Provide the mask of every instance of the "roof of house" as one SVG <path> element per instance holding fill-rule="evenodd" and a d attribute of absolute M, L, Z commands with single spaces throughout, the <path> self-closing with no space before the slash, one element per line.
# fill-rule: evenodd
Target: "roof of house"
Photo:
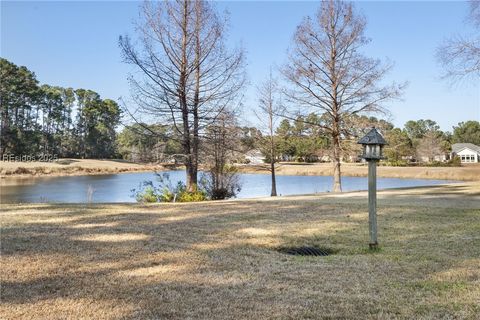
<path fill-rule="evenodd" d="M 475 145 L 471 143 L 457 143 L 452 145 L 452 152 L 457 153 L 464 149 L 468 148 L 469 149 L 476 152 L 480 153 L 480 146 Z"/>
<path fill-rule="evenodd" d="M 382 145 L 386 145 L 387 143 L 384 139 L 382 135 L 377 131 L 375 127 L 373 127 L 365 136 L 358 141 L 358 144 L 377 145 L 375 144 Z"/>

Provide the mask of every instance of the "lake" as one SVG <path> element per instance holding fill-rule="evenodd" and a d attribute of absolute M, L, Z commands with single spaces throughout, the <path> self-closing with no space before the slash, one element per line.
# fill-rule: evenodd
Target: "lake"
<path fill-rule="evenodd" d="M 77 203 L 86 202 L 88 198 L 87 194 L 89 189 L 93 190 L 92 201 L 104 203 L 135 202 L 131 190 L 139 187 L 142 181 L 149 180 L 155 181 L 156 177 L 153 173 L 147 172 L 140 173 L 128 173 L 104 175 L 49 177 L 15 178 L 6 178 L 1 180 L 1 203 L 25 203 L 48 202 Z M 328 176 L 277 176 L 277 194 L 285 195 L 307 194 L 331 191 L 333 178 Z M 236 198 L 247 198 L 269 196 L 271 179 L 269 174 L 241 174 L 242 189 Z M 379 178 L 377 184 L 379 189 L 404 187 L 427 186 L 452 182 L 444 180 L 409 179 L 389 178 Z M 343 191 L 367 190 L 367 177 L 342 177 Z M 170 179 L 174 183 L 180 180 L 185 181 L 185 171 L 169 171 Z"/>

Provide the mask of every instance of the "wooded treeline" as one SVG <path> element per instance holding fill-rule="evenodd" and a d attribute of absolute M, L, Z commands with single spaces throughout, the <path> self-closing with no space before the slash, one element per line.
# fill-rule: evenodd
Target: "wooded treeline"
<path fill-rule="evenodd" d="M 37 158 L 43 155 L 56 155 L 60 157 L 89 158 L 112 158 L 118 156 L 116 144 L 116 134 L 115 130 L 120 121 L 121 111 L 117 103 L 109 99 L 102 99 L 99 94 L 91 90 L 66 88 L 44 84 L 40 85 L 35 74 L 24 66 L 18 66 L 8 60 L 0 58 L 0 107 L 1 127 L 0 156 L 11 154 L 18 156 L 24 155 Z"/>
<path fill-rule="evenodd" d="M 442 131 L 436 122 L 430 119 L 410 120 L 401 128 L 395 127 L 391 122 L 374 117 L 355 116 L 351 125 L 356 134 L 341 140 L 342 162 L 350 162 L 359 161 L 360 147 L 357 143 L 359 137 L 363 135 L 373 126 L 379 129 L 385 137 L 389 144 L 385 148 L 386 162 L 392 165 L 405 165 L 411 162 L 431 162 L 451 152 L 451 144 L 458 143 L 471 143 L 480 145 L 480 123 L 476 121 L 462 122 L 453 127 L 452 132 Z M 330 162 L 331 142 L 328 133 L 322 132 L 316 122 L 321 122 L 321 117 L 311 114 L 304 119 L 301 115 L 295 120 L 282 119 L 273 133 L 276 162 Z M 182 150 L 172 128 L 157 125 L 135 124 L 123 129 L 118 136 L 118 143 L 119 151 L 124 159 L 141 162 L 183 162 L 178 155 Z M 249 161 L 245 156 L 255 151 L 260 151 L 264 162 L 270 162 L 271 146 L 270 134 L 263 133 L 256 127 L 232 125 L 227 130 L 229 139 L 225 139 L 226 148 L 230 150 L 229 160 L 234 163 L 248 163 Z M 213 140 L 208 134 L 201 142 L 201 149 L 207 149 Z M 209 155 L 204 152 L 200 158 L 200 162 L 204 164 Z M 143 126 L 149 127 L 147 131 Z M 158 133 L 153 135 L 151 131 Z"/>
<path fill-rule="evenodd" d="M 5 59 L 1 59 L 0 103 L 1 107 L 1 154 L 29 155 L 56 154 L 60 157 L 83 158 L 121 158 L 137 162 L 171 162 L 182 163 L 182 154 L 181 137 L 172 125 L 138 123 L 124 127 L 118 134 L 114 131 L 119 125 L 121 110 L 115 101 L 107 99 L 102 100 L 99 94 L 90 90 L 66 88 L 39 84 L 34 73 L 24 67 L 19 67 Z M 408 121 L 403 128 L 397 128 L 391 123 L 385 120 L 364 116 L 353 116 L 349 125 L 354 133 L 351 137 L 342 137 L 342 161 L 356 161 L 360 150 L 355 140 L 373 125 L 379 128 L 389 143 L 385 151 L 388 161 L 392 164 L 404 164 L 408 159 L 421 161 L 430 160 L 449 152 L 452 143 L 471 143 L 480 145 L 480 123 L 476 121 L 463 122 L 454 127 L 452 132 L 442 132 L 435 121 L 429 120 Z M 328 134 L 321 129 L 326 121 L 324 117 L 312 113 L 306 117 L 299 116 L 292 120 L 283 118 L 276 127 L 274 133 L 276 161 L 316 162 L 321 161 L 330 161 L 331 141 Z M 239 163 L 245 162 L 245 154 L 253 150 L 260 150 L 268 163 L 271 152 L 271 143 L 268 137 L 256 127 L 248 127 L 235 125 L 229 134 L 237 143 L 231 150 L 231 161 Z"/>
<path fill-rule="evenodd" d="M 480 123 L 476 121 L 461 122 L 453 128 L 453 133 L 446 131 L 442 131 L 437 123 L 431 119 L 410 120 L 401 128 L 395 127 L 391 122 L 374 117 L 362 116 L 353 116 L 350 120 L 351 135 L 342 137 L 341 148 L 341 162 L 351 162 L 360 161 L 359 156 L 361 152 L 360 147 L 357 143 L 358 139 L 374 126 L 380 130 L 389 144 L 385 148 L 386 162 L 391 165 L 406 165 L 413 162 L 424 162 L 442 161 L 451 151 L 451 145 L 455 143 L 471 143 L 480 145 Z M 312 113 L 306 117 L 299 116 L 294 120 L 282 119 L 273 136 L 276 156 L 275 162 L 287 161 L 304 162 L 331 162 L 332 145 L 330 135 L 321 129 L 322 118 Z M 254 128 L 243 128 L 244 134 L 242 140 L 245 148 L 257 149 L 261 151 L 266 162 L 270 162 L 270 137 L 262 135 L 260 131 Z"/>

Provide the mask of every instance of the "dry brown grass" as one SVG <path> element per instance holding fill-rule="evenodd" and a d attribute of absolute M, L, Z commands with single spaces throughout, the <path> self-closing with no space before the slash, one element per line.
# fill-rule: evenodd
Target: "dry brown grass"
<path fill-rule="evenodd" d="M 480 181 L 480 164 L 471 164 L 460 167 L 397 167 L 379 166 L 377 172 L 378 177 L 399 178 L 422 179 L 456 180 L 467 181 Z M 308 164 L 280 163 L 276 172 L 278 175 L 308 175 L 333 176 L 333 169 L 331 163 L 324 163 Z M 368 175 L 368 166 L 361 164 L 344 163 L 341 168 L 343 176 L 364 177 Z M 245 165 L 239 167 L 241 172 L 250 173 L 268 173 L 268 165 Z"/>
<path fill-rule="evenodd" d="M 169 165 L 145 164 L 139 164 L 121 160 L 106 160 L 84 159 L 62 159 L 52 162 L 10 162 L 0 161 L 0 175 L 5 176 L 21 176 L 44 175 L 55 176 L 78 175 L 107 174 L 130 172 L 153 171 L 157 171 L 169 169 Z M 170 169 L 175 167 L 170 166 Z"/>
<path fill-rule="evenodd" d="M 465 183 L 427 188 L 381 191 L 379 198 L 379 230 L 381 251 L 370 254 L 366 248 L 368 236 L 365 192 L 338 195 L 330 194 L 269 199 L 182 204 L 128 205 L 70 205 L 50 204 L 2 205 L 1 318 L 72 319 L 392 319 L 480 319 L 480 183 Z M 297 257 L 285 255 L 271 249 L 291 244 L 311 244 L 338 250 L 338 254 L 327 257 Z"/>
<path fill-rule="evenodd" d="M 183 169 L 181 166 L 154 164 L 139 164 L 121 160 L 68 159 L 61 159 L 56 162 L 0 162 L 0 176 L 42 176 L 46 175 L 53 176 L 80 175 L 109 174 L 132 172 L 157 171 Z M 460 167 L 390 167 L 382 166 L 378 167 L 378 176 L 394 178 L 429 179 L 472 181 L 480 181 L 480 164 L 473 164 Z M 300 163 L 281 163 L 275 172 L 280 175 L 310 175 L 331 176 L 333 172 L 331 164 L 327 163 L 306 164 Z M 342 167 L 342 175 L 346 176 L 361 177 L 367 176 L 368 170 L 366 165 L 345 163 Z M 269 173 L 267 165 L 239 165 L 240 172 L 249 173 Z"/>

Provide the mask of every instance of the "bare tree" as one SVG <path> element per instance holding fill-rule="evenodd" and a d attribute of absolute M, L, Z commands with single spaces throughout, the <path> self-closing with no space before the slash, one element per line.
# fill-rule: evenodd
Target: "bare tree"
<path fill-rule="evenodd" d="M 323 116 L 325 120 L 321 126 L 325 133 L 329 135 L 332 145 L 332 156 L 334 171 L 334 179 L 333 192 L 341 192 L 341 169 L 340 164 L 342 139 L 350 135 L 349 128 L 346 124 L 349 117 L 355 114 L 361 114 L 386 111 L 383 104 L 387 101 L 400 97 L 403 85 L 393 85 L 382 87 L 379 83 L 392 66 L 383 64 L 380 60 L 371 59 L 361 54 L 360 49 L 370 41 L 364 35 L 366 22 L 364 17 L 355 13 L 353 5 L 347 2 L 330 0 L 321 2 L 321 6 L 314 18 L 306 17 L 298 27 L 294 36 L 293 47 L 289 53 L 289 64 L 284 67 L 282 72 L 286 79 L 292 86 L 291 90 L 284 91 L 288 100 L 295 105 L 293 109 L 300 113 L 306 114 L 314 112 Z"/>
<path fill-rule="evenodd" d="M 205 134 L 204 142 L 205 146 L 202 151 L 205 153 L 205 159 L 206 171 L 201 182 L 204 189 L 212 200 L 219 200 L 233 197 L 240 191 L 241 186 L 237 168 L 232 165 L 233 160 L 238 157 L 238 152 L 237 147 L 240 143 L 241 129 L 237 126 L 236 115 L 232 112 L 224 109 L 215 122 L 207 127 Z"/>
<path fill-rule="evenodd" d="M 275 132 L 278 120 L 278 116 L 281 112 L 281 105 L 276 96 L 279 93 L 277 81 L 272 76 L 271 70 L 269 77 L 258 89 L 259 102 L 258 111 L 254 113 L 262 124 L 266 132 L 267 147 L 269 155 L 270 168 L 271 174 L 271 196 L 277 196 L 276 184 L 275 167 L 276 160 L 277 158 Z"/>
<path fill-rule="evenodd" d="M 136 73 L 129 77 L 136 109 L 130 113 L 138 123 L 140 115 L 152 118 L 157 122 L 172 124 L 180 137 L 187 176 L 187 187 L 189 191 L 195 191 L 197 187 L 198 159 L 201 134 L 208 125 L 213 122 L 222 111 L 236 99 L 244 83 L 244 53 L 242 49 L 228 50 L 225 44 L 225 37 L 227 20 L 217 14 L 211 2 L 201 1 L 176 0 L 155 3 L 145 2 L 141 7 L 140 20 L 137 25 L 138 39 L 137 43 L 133 43 L 128 36 L 120 38 L 119 42 L 125 62 L 135 66 Z"/>
<path fill-rule="evenodd" d="M 449 39 L 445 40 L 443 44 L 437 49 L 437 59 L 444 69 L 444 73 L 442 77 L 454 81 L 464 80 L 472 78 L 476 79 L 480 78 L 480 33 L 477 32 L 475 36 L 468 37 L 460 35 L 457 35 Z M 480 32 L 480 0 L 470 0 L 470 12 L 467 20 Z"/>
<path fill-rule="evenodd" d="M 427 162 L 432 162 L 435 158 L 435 156 L 440 156 L 446 152 L 442 147 L 442 141 L 441 137 L 438 132 L 434 131 L 428 131 L 424 137 L 420 139 L 418 145 L 416 149 L 417 157 L 419 159 L 427 158 Z"/>

